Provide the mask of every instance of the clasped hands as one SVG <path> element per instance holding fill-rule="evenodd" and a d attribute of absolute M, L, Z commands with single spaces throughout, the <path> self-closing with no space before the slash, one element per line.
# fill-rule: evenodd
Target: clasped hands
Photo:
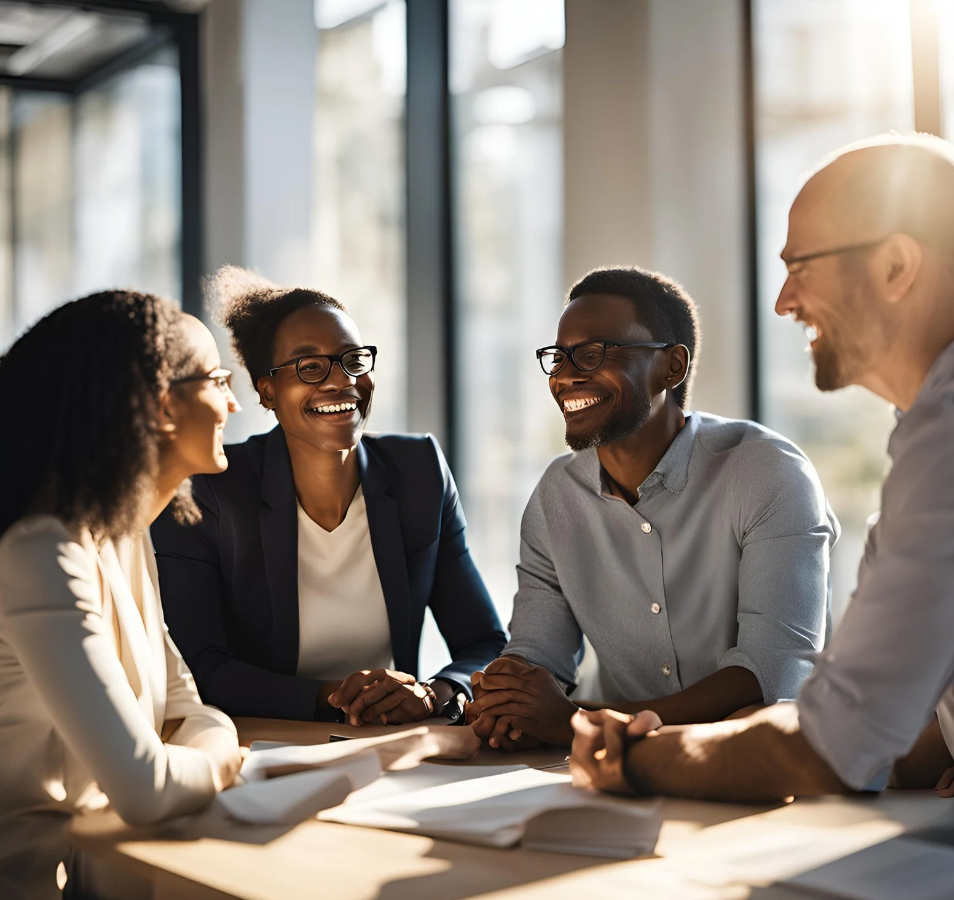
<path fill-rule="evenodd" d="M 437 705 L 437 696 L 431 686 L 420 683 L 410 674 L 381 668 L 373 670 L 362 670 L 351 675 L 339 683 L 328 682 L 327 702 L 330 706 L 342 710 L 349 725 L 358 726 L 365 724 L 404 724 L 419 721 L 433 714 Z"/>
<path fill-rule="evenodd" d="M 516 657 L 501 657 L 490 664 L 485 671 L 473 673 L 472 680 L 474 699 L 467 707 L 467 723 L 472 725 L 477 735 L 492 747 L 501 747 L 507 750 L 529 749 L 543 743 L 569 746 L 574 738 L 570 720 L 578 708 L 566 695 L 551 673 L 541 666 L 536 666 Z"/>

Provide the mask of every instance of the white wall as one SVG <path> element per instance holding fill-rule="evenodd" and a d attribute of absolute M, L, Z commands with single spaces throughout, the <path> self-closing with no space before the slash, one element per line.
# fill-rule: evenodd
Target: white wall
<path fill-rule="evenodd" d="M 206 210 L 206 266 L 208 273 L 227 263 L 250 267 L 280 284 L 307 284 L 312 267 L 309 262 L 313 181 L 313 125 L 316 96 L 315 70 L 317 37 L 311 0 L 211 0 L 203 14 Z M 238 393 L 244 412 L 231 418 L 226 432 L 230 442 L 273 427 L 275 418 L 261 409 L 245 375 L 232 359 L 228 364 L 236 370 Z M 227 352 L 227 337 L 217 331 L 221 351 Z"/>
<path fill-rule="evenodd" d="M 738 0 L 566 0 L 567 34 L 564 53 L 565 191 L 565 264 L 567 288 L 593 266 L 633 264 L 663 272 L 683 284 L 699 305 L 704 336 L 692 407 L 724 415 L 747 416 L 748 354 L 744 108 L 742 5 Z"/>

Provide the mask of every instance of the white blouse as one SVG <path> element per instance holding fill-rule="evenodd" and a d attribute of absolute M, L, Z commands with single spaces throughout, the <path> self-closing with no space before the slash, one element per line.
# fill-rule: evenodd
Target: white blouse
<path fill-rule="evenodd" d="M 11 526 L 0 541 L 0 897 L 60 898 L 55 871 L 67 852 L 67 832 L 71 815 L 111 805 L 130 824 L 147 824 L 198 810 L 214 798 L 213 756 L 235 754 L 237 740 L 234 725 L 222 712 L 202 704 L 192 678 L 168 634 L 160 605 L 154 556 L 149 536 L 96 546 L 89 534 L 72 533 L 52 516 L 30 516 Z M 165 720 L 184 719 L 168 744 L 159 737 Z"/>
<path fill-rule="evenodd" d="M 299 650 L 298 675 L 324 680 L 340 680 L 361 669 L 389 668 L 393 666 L 389 622 L 381 583 L 373 553 L 363 492 L 360 486 L 342 523 L 330 533 L 314 522 L 298 503 L 298 550 Z"/>

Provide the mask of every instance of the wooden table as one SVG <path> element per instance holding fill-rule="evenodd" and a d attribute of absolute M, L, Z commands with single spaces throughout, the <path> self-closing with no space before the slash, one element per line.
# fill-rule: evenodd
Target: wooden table
<path fill-rule="evenodd" d="M 931 792 L 888 792 L 877 798 L 826 798 L 800 801 L 786 806 L 763 807 L 664 800 L 664 822 L 654 858 L 624 862 L 513 849 L 500 851 L 412 835 L 343 826 L 311 820 L 294 827 L 242 825 L 214 806 L 203 814 L 147 831 L 131 829 L 110 812 L 76 819 L 73 841 L 83 850 L 152 881 L 156 898 L 242 898 L 246 900 L 291 900 L 318 897 L 340 900 L 460 900 L 477 897 L 499 900 L 587 900 L 591 898 L 674 897 L 698 900 L 787 900 L 806 896 L 776 882 L 792 874 L 927 827 L 954 835 L 954 801 L 941 801 Z M 237 724 L 243 745 L 259 739 L 305 743 L 324 743 L 331 733 L 369 737 L 395 729 L 239 718 Z M 563 760 L 566 752 L 549 750 L 512 754 L 483 750 L 472 762 L 481 765 L 551 765 Z"/>

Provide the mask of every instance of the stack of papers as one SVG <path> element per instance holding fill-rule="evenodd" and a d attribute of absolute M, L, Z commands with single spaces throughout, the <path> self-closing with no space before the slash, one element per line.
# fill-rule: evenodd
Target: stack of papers
<path fill-rule="evenodd" d="M 342 803 L 351 792 L 374 782 L 382 772 L 378 753 L 364 742 L 350 742 L 350 744 L 328 744 L 304 746 L 279 746 L 250 753 L 242 766 L 238 785 L 217 795 L 218 804 L 240 821 L 252 824 L 295 824 L 313 816 L 319 811 Z"/>
<path fill-rule="evenodd" d="M 568 773 L 532 769 L 525 766 L 461 766 L 424 763 L 407 770 L 382 773 L 376 738 L 309 746 L 255 744 L 241 771 L 240 784 L 218 795 L 217 802 L 235 818 L 251 824 L 293 824 L 318 815 L 323 821 L 406 832 L 494 847 L 509 847 L 519 844 L 531 849 L 625 859 L 653 852 L 661 824 L 656 801 L 626 800 L 573 788 Z"/>
<path fill-rule="evenodd" d="M 572 787 L 569 774 L 520 767 L 503 771 L 492 767 L 450 767 L 425 764 L 402 775 L 405 779 L 417 772 L 418 786 L 415 790 L 406 781 L 402 791 L 384 796 L 378 786 L 392 778 L 387 775 L 376 784 L 352 795 L 344 805 L 319 813 L 320 820 L 404 832 L 494 847 L 510 847 L 519 844 L 529 849 L 627 859 L 653 852 L 661 824 L 656 801 L 625 800 Z"/>

